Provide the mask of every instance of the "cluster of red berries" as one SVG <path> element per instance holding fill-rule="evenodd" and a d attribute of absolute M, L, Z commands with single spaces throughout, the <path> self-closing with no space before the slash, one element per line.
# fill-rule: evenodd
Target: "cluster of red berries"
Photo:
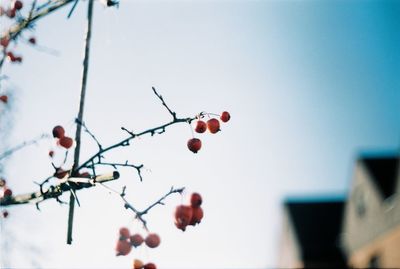
<path fill-rule="evenodd" d="M 187 226 L 190 225 L 195 226 L 195 225 L 200 223 L 204 215 L 203 210 L 201 207 L 202 202 L 202 198 L 200 194 L 196 193 L 192 193 L 190 200 L 190 205 L 180 205 L 176 207 L 175 214 L 175 226 L 183 231 L 185 231 Z"/>
<path fill-rule="evenodd" d="M 11 198 L 13 193 L 12 194 L 12 190 L 6 185 L 6 180 L 2 178 L 0 178 L 0 200 L 6 200 Z M 8 215 L 8 212 L 4 210 L 2 214 L 5 219 Z"/>
<path fill-rule="evenodd" d="M 19 11 L 24 7 L 23 2 L 19 0 L 14 0 L 16 1 L 11 1 L 10 7 L 9 8 L 5 8 L 1 6 L 0 7 L 0 16 L 6 15 L 9 19 L 14 19 Z M 5 51 L 5 54 L 10 62 L 17 63 L 21 63 L 22 61 L 22 57 L 20 56 L 16 56 L 13 52 L 9 51 Z M 0 38 L 0 45 L 6 50 L 10 43 L 11 39 L 10 34 L 6 34 Z M 30 44 L 35 45 L 36 41 L 35 37 L 31 37 L 27 40 Z"/>
<path fill-rule="evenodd" d="M 18 0 L 12 2 L 10 8 L 4 9 L 6 8 L 0 7 L 0 16 L 5 15 L 11 19 L 15 18 L 17 11 L 21 10 L 23 8 L 23 4 L 22 1 Z"/>
<path fill-rule="evenodd" d="M 203 133 L 207 131 L 207 129 L 210 133 L 214 134 L 220 131 L 220 123 L 218 119 L 216 118 L 212 118 L 210 119 L 206 122 L 202 120 L 201 121 L 200 117 L 196 123 L 195 131 L 198 133 Z M 194 153 L 196 153 L 201 149 L 202 143 L 200 139 L 196 138 L 192 138 L 188 140 L 187 145 L 188 149 Z M 229 112 L 225 111 L 220 115 L 220 120 L 225 123 L 229 121 L 231 116 L 230 116 Z"/>
<path fill-rule="evenodd" d="M 67 136 L 65 136 L 65 130 L 62 126 L 58 125 L 54 127 L 52 131 L 53 137 L 58 139 L 57 144 L 67 149 L 71 148 L 73 144 L 74 140 L 71 138 Z M 52 157 L 54 153 L 55 152 L 51 151 L 49 153 L 50 157 Z"/>
<path fill-rule="evenodd" d="M 141 234 L 137 233 L 131 235 L 129 229 L 125 227 L 119 228 L 119 236 L 116 247 L 116 256 L 126 256 L 131 252 L 132 246 L 136 248 L 145 243 L 146 246 L 150 248 L 155 248 L 159 246 L 161 242 L 159 235 L 155 233 L 150 233 L 144 238 Z M 135 259 L 133 265 L 133 269 L 156 269 L 155 263 L 150 263 L 144 264 L 141 260 Z"/>

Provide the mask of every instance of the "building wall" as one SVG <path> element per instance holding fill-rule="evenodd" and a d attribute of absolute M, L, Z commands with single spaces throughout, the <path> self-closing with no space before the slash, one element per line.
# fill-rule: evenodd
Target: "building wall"
<path fill-rule="evenodd" d="M 400 257 L 399 253 L 400 247 L 400 227 L 398 227 L 393 230 L 380 237 L 374 241 L 367 245 L 354 252 L 349 261 L 350 266 L 356 268 L 366 268 L 370 267 L 389 268 L 400 268 Z"/>
<path fill-rule="evenodd" d="M 304 268 L 303 264 L 301 261 L 301 255 L 298 242 L 295 236 L 293 227 L 290 220 L 288 212 L 286 207 L 282 210 L 284 210 L 282 220 L 282 227 L 280 245 L 279 253 L 278 268 Z"/>
<path fill-rule="evenodd" d="M 355 167 L 353 182 L 349 199 L 346 205 L 343 227 L 342 244 L 345 250 L 348 254 L 349 260 L 354 263 L 354 267 L 364 267 L 367 260 L 369 261 L 372 254 L 368 251 L 375 250 L 379 244 L 379 248 L 386 249 L 385 244 L 395 245 L 399 242 L 390 240 L 391 233 L 387 231 L 394 231 L 400 227 L 400 200 L 398 192 L 384 201 L 381 194 L 378 190 L 362 162 L 358 161 Z M 391 255 L 391 250 L 387 249 L 383 253 L 382 259 L 386 259 Z M 364 213 L 360 215 L 360 204 L 364 204 L 365 209 Z M 396 267 L 400 267 L 400 262 L 396 260 Z M 385 240 L 381 239 L 383 235 L 388 236 Z M 396 182 L 400 181 L 399 174 Z"/>

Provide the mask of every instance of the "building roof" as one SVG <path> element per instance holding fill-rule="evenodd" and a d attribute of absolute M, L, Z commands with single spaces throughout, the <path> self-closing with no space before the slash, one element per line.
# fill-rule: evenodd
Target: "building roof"
<path fill-rule="evenodd" d="M 294 231 L 296 237 L 299 244 L 300 250 L 305 267 L 330 267 L 334 266 L 345 267 L 346 260 L 340 248 L 340 234 L 344 208 L 344 200 L 339 200 L 327 201 L 326 199 L 322 201 L 317 201 L 313 199 L 309 201 L 302 200 L 298 201 L 286 201 L 285 203 Z"/>
<path fill-rule="evenodd" d="M 399 155 L 383 155 L 379 156 L 365 156 L 361 157 L 361 161 L 363 162 L 373 181 L 384 198 L 384 199 L 389 197 L 395 193 L 397 186 L 397 178 L 399 171 Z"/>

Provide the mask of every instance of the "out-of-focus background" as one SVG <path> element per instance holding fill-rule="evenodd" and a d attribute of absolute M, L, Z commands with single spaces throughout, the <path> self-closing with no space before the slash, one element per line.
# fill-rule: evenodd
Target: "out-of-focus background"
<path fill-rule="evenodd" d="M 159 268 L 235 268 L 306 267 L 333 265 L 398 267 L 400 262 L 393 250 L 399 248 L 400 210 L 399 194 L 400 102 L 400 1 L 140 1 L 122 0 L 118 8 L 108 8 L 96 1 L 95 6 L 87 99 L 84 120 L 103 145 L 110 145 L 126 136 L 121 126 L 137 132 L 170 121 L 170 116 L 150 88 L 155 86 L 178 116 L 193 116 L 202 111 L 217 113 L 228 110 L 232 117 L 217 135 L 200 134 L 204 146 L 196 156 L 185 147 L 192 134 L 187 124 L 173 126 L 162 135 L 142 138 L 130 147 L 110 154 L 107 159 L 145 165 L 142 184 L 134 170 L 121 168 L 121 178 L 107 185 L 118 190 L 127 185 L 127 199 L 140 208 L 144 208 L 173 187 L 186 186 L 186 194 L 168 198 L 165 206 L 154 208 L 147 217 L 150 230 L 161 235 L 162 243 L 158 249 L 138 248 L 126 257 L 115 257 L 115 244 L 120 226 L 127 226 L 133 231 L 143 231 L 118 198 L 100 187 L 78 192 L 81 205 L 75 212 L 73 245 L 66 244 L 68 206 L 50 200 L 41 204 L 41 212 L 33 205 L 9 207 L 9 217 L 1 219 L 1 266 L 7 268 L 129 268 L 134 258 L 155 262 Z M 1 72 L 9 78 L 2 81 L 0 92 L 10 95 L 6 114 L 1 114 L 2 134 L 1 151 L 50 131 L 60 123 L 73 137 L 78 106 L 87 1 L 80 1 L 71 17 L 67 19 L 70 5 L 37 22 L 34 31 L 24 32 L 25 39 L 35 35 L 37 47 L 21 42 L 13 49 L 24 57 L 22 64 L 6 63 Z M 40 181 L 54 172 L 47 152 L 57 146 L 52 139 L 45 139 L 2 160 L 2 175 L 16 194 L 38 190 L 33 181 Z M 193 190 L 203 195 L 204 218 L 201 224 L 183 233 L 173 225 L 173 211 L 178 204 L 185 203 Z M 98 148 L 89 136 L 84 136 L 81 160 L 92 155 Z M 10 21 L 2 15 L 0 20 L 2 27 Z M 1 0 L 1 6 L 7 6 L 11 1 Z"/>

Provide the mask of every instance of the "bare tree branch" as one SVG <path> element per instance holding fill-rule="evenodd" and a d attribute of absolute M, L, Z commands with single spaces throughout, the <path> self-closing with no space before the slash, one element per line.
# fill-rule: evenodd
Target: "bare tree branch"
<path fill-rule="evenodd" d="M 23 204 L 32 203 L 39 203 L 45 200 L 53 198 L 57 198 L 67 191 L 72 190 L 70 185 L 74 185 L 74 190 L 79 190 L 92 187 L 97 183 L 101 184 L 108 181 L 115 180 L 119 178 L 119 174 L 116 170 L 114 172 L 95 177 L 96 178 L 79 178 L 75 177 L 65 178 L 64 180 L 60 180 L 58 184 L 54 186 L 51 186 L 47 189 L 41 189 L 40 191 L 31 193 L 18 195 L 9 197 L 3 197 L 0 201 L 0 206 L 7 206 Z"/>
<path fill-rule="evenodd" d="M 93 12 L 93 8 L 94 0 L 89 0 L 88 3 L 86 32 L 85 37 L 85 46 L 83 64 L 82 74 L 81 89 L 79 110 L 77 120 L 82 123 L 83 121 L 83 117 L 85 101 L 87 81 L 88 76 L 89 64 L 89 58 L 91 39 L 92 30 Z M 73 219 L 75 198 L 76 196 L 72 187 L 71 190 L 69 209 L 68 222 L 67 240 L 67 244 L 72 244 L 72 237 Z M 72 174 L 75 175 L 76 171 L 76 168 L 79 164 L 80 153 L 81 139 L 81 130 L 82 126 L 81 124 L 77 124 L 75 139 L 76 145 L 74 155 L 74 161 L 72 170 Z"/>
<path fill-rule="evenodd" d="M 148 231 L 147 222 L 143 217 L 145 215 L 154 207 L 157 205 L 164 205 L 163 201 L 169 196 L 175 193 L 179 193 L 180 195 L 184 191 L 184 187 L 175 189 L 174 187 L 171 187 L 170 191 L 163 196 L 155 202 L 153 203 L 144 210 L 140 211 L 133 206 L 125 197 L 125 191 L 126 187 L 124 187 L 121 193 L 103 184 L 100 184 L 109 191 L 113 193 L 118 195 L 123 201 L 124 203 L 124 208 L 129 209 L 134 212 L 135 216 L 142 224 L 144 229 Z"/>

